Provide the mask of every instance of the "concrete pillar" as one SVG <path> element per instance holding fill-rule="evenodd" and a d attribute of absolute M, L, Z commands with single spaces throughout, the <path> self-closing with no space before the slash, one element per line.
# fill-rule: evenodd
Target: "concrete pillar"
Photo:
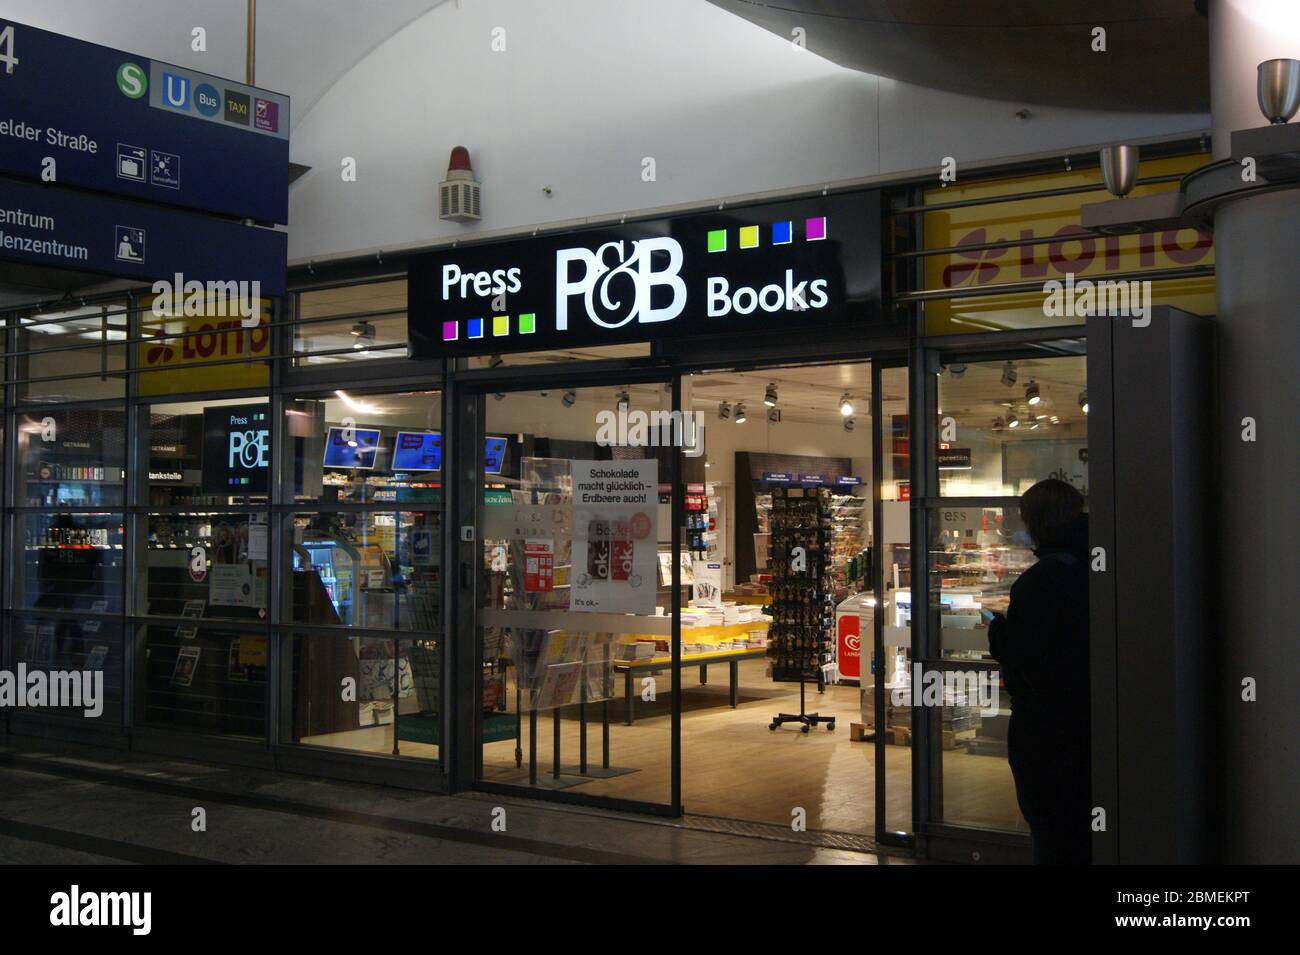
<path fill-rule="evenodd" d="M 1237 863 L 1300 862 L 1300 826 L 1295 822 L 1296 795 L 1300 790 L 1300 732 L 1297 728 L 1295 695 L 1300 686 L 1300 644 L 1293 605 L 1300 580 L 1300 527 L 1296 503 L 1300 480 L 1300 445 L 1296 420 L 1300 408 L 1300 188 L 1231 200 L 1217 210 L 1214 224 L 1217 282 L 1219 393 L 1219 513 L 1221 672 L 1216 707 L 1222 718 L 1220 743 L 1224 751 L 1222 848 L 1227 861 Z M 1215 160 L 1230 157 L 1231 131 L 1267 125 L 1256 102 L 1256 66 L 1263 60 L 1281 57 L 1300 58 L 1300 4 L 1292 0 L 1210 0 L 1211 99 Z M 1242 702 L 1241 681 L 1248 676 L 1257 682 L 1257 702 Z M 1253 443 L 1242 441 L 1243 418 L 1254 418 L 1258 437 Z"/>

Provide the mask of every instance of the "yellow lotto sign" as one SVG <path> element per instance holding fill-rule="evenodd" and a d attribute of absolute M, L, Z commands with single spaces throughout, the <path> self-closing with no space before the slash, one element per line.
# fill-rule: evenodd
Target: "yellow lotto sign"
<path fill-rule="evenodd" d="M 263 320 L 256 327 L 244 328 L 238 315 L 228 316 L 228 310 L 208 302 L 202 315 L 181 315 L 146 313 L 142 319 L 142 336 L 145 340 L 138 346 L 137 366 L 146 372 L 138 377 L 140 394 L 152 395 L 211 390 L 265 387 L 269 386 L 269 370 L 265 360 L 271 356 L 271 333 L 265 319 L 270 313 L 270 302 L 261 302 Z"/>
<path fill-rule="evenodd" d="M 1015 283 L 1065 282 L 1067 278 L 1099 280 L 1127 273 L 1214 264 L 1212 234 L 1194 228 L 1145 234 L 1107 237 L 1081 236 L 1080 206 L 1112 198 L 1101 184 L 1099 169 L 1054 173 L 927 190 L 923 204 L 940 206 L 952 202 L 1096 184 L 1099 191 L 994 203 L 923 212 L 924 248 L 935 249 L 1018 240 L 1041 243 L 925 257 L 924 289 L 966 290 Z M 1044 314 L 1045 291 L 1011 293 L 924 302 L 926 334 L 948 334 L 1067 324 L 1077 321 Z M 1197 314 L 1212 315 L 1216 309 L 1214 276 L 1153 282 L 1151 302 L 1176 306 Z M 1143 161 L 1139 178 L 1185 174 L 1209 161 L 1207 153 Z M 1137 197 L 1178 187 L 1176 181 L 1136 187 L 1130 195 Z"/>

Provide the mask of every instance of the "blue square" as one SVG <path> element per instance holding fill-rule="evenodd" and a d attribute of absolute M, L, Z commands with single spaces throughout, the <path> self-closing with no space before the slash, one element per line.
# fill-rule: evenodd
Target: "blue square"
<path fill-rule="evenodd" d="M 481 318 L 473 318 L 466 321 L 468 339 L 481 339 L 484 335 L 484 320 Z"/>
<path fill-rule="evenodd" d="M 792 242 L 792 222 L 788 220 L 787 221 L 777 222 L 772 224 L 772 245 L 789 244 Z"/>

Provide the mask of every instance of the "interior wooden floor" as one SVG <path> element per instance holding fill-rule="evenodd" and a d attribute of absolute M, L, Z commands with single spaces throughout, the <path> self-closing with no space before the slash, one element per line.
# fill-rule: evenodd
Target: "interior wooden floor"
<path fill-rule="evenodd" d="M 821 726 L 804 735 L 794 723 L 769 731 L 770 718 L 778 712 L 799 712 L 798 684 L 775 684 L 766 677 L 764 660 L 740 662 L 739 706 L 728 707 L 727 667 L 715 666 L 709 669 L 707 685 L 700 685 L 696 666 L 683 670 L 682 760 L 683 805 L 688 813 L 786 826 L 802 808 L 807 828 L 873 835 L 875 806 L 875 746 L 870 742 L 851 742 L 850 723 L 860 721 L 859 689 L 852 686 L 832 686 L 819 696 L 813 687 L 807 691 L 808 711 L 837 717 L 833 733 Z M 611 766 L 634 771 L 607 778 L 585 778 L 578 775 L 580 726 L 574 706 L 565 710 L 560 722 L 560 789 L 652 803 L 670 802 L 670 714 L 668 693 L 660 692 L 654 702 L 637 701 L 635 724 L 623 724 L 623 681 L 619 677 L 609 709 Z M 1027 829 L 1016 805 L 1013 782 L 1005 758 L 973 755 L 961 747 L 942 754 L 944 820 L 951 823 L 1023 832 Z M 885 778 L 886 826 L 893 831 L 913 830 L 911 791 L 912 751 L 908 746 L 887 745 Z M 483 778 L 528 787 L 528 719 L 523 720 L 523 767 L 516 766 L 514 739 L 487 742 L 483 748 Z M 304 743 L 377 753 L 392 753 L 392 725 L 304 739 Z M 549 711 L 538 715 L 537 771 L 540 789 L 554 786 L 554 718 Z M 589 766 L 601 766 L 601 703 L 589 704 L 587 736 Z M 437 759 L 437 745 L 402 741 L 401 755 Z"/>

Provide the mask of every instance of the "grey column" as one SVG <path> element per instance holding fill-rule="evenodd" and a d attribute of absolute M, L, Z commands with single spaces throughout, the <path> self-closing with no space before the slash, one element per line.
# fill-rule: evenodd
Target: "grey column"
<path fill-rule="evenodd" d="M 1223 851 L 1229 863 L 1300 862 L 1300 829 L 1295 814 L 1300 782 L 1300 733 L 1296 719 L 1296 691 L 1300 683 L 1300 648 L 1293 606 L 1300 575 L 1300 530 L 1296 502 L 1300 481 L 1300 445 L 1296 420 L 1300 405 L 1300 188 L 1230 200 L 1216 212 L 1214 226 L 1217 279 L 1219 394 L 1219 536 L 1220 676 L 1213 705 L 1222 718 L 1219 742 L 1223 749 Z M 1268 58 L 1300 58 L 1300 19 L 1288 5 L 1256 0 L 1210 0 L 1211 83 L 1215 159 L 1230 157 L 1231 131 L 1267 125 L 1255 102 L 1256 64 Z M 1247 676 L 1257 681 L 1257 702 L 1243 702 L 1241 684 Z M 1256 421 L 1257 441 L 1242 441 L 1243 417 Z"/>

